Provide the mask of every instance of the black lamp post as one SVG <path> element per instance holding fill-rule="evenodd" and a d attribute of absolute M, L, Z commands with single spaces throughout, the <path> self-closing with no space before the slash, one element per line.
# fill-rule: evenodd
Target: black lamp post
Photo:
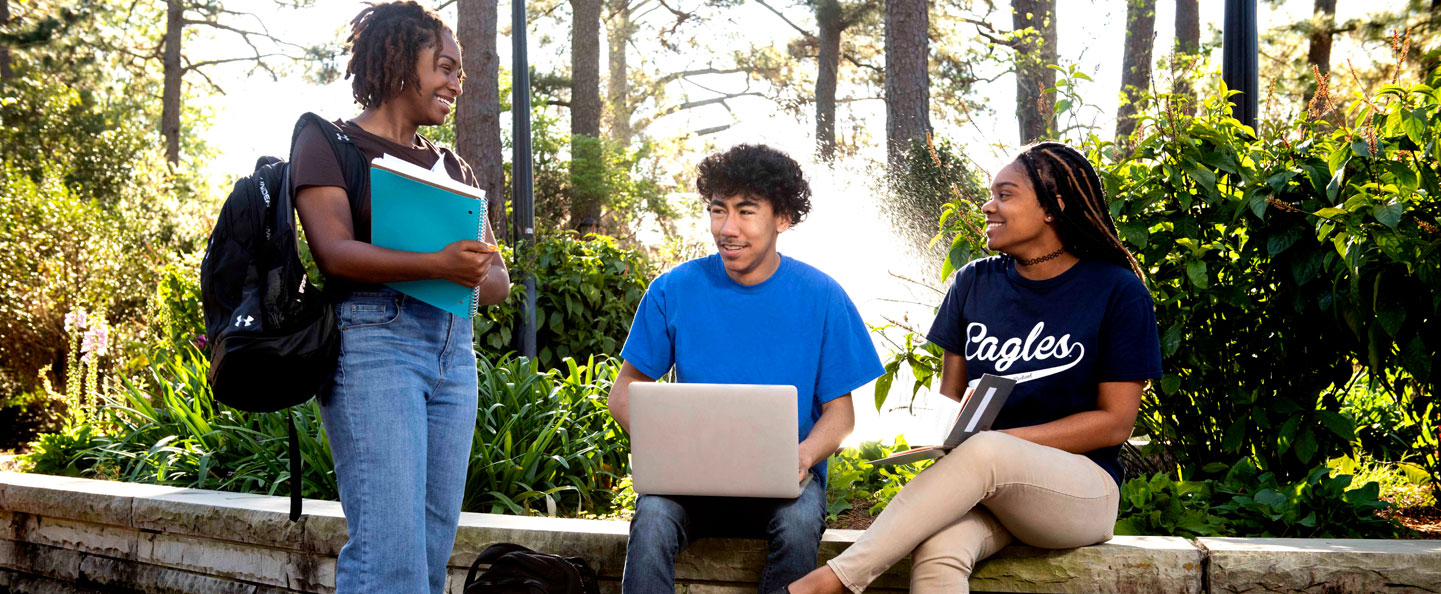
<path fill-rule="evenodd" d="M 524 262 L 534 248 L 534 215 L 531 122 L 529 90 L 530 84 L 527 53 L 525 0 L 513 0 L 512 30 L 513 50 L 513 102 L 513 159 L 512 176 L 513 235 L 518 252 L 516 260 Z M 536 285 L 534 276 L 527 271 L 522 278 L 525 296 L 517 337 L 520 355 L 534 359 L 537 353 L 536 336 Z"/>
<path fill-rule="evenodd" d="M 1223 53 L 1222 76 L 1228 89 L 1241 92 L 1231 97 L 1234 117 L 1242 123 L 1254 129 L 1258 112 L 1259 83 L 1258 75 L 1257 6 L 1256 0 L 1226 0 L 1223 33 Z"/>

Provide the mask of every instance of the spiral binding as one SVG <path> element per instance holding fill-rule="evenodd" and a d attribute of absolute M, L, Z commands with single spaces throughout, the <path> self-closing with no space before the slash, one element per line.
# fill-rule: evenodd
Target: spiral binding
<path fill-rule="evenodd" d="M 484 241 L 484 226 L 487 219 L 487 200 L 482 196 L 479 208 L 479 216 L 477 220 L 477 226 L 476 235 L 477 241 Z M 474 318 L 478 310 L 478 301 L 480 286 L 478 285 L 472 290 L 472 297 L 470 303 L 470 317 Z"/>

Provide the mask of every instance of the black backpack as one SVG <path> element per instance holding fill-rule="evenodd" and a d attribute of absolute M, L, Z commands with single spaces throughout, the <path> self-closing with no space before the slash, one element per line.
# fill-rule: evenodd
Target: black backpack
<path fill-rule="evenodd" d="M 486 548 L 472 564 L 463 586 L 462 594 L 600 594 L 595 572 L 584 559 L 537 552 L 517 544 L 499 543 Z M 489 565 L 488 569 L 476 575 L 481 565 Z"/>
<path fill-rule="evenodd" d="M 237 181 L 224 203 L 209 240 L 201 267 L 201 291 L 211 363 L 208 377 L 215 399 L 236 409 L 253 412 L 273 412 L 303 403 L 313 397 L 333 372 L 339 350 L 338 322 L 328 300 L 309 280 L 299 256 L 294 206 L 290 190 L 289 163 L 274 157 L 260 157 L 252 174 Z M 309 123 L 319 124 L 334 150 L 345 174 L 348 191 L 355 192 L 367 182 L 368 166 L 364 157 L 337 126 L 309 112 L 296 123 L 291 146 Z M 302 467 L 293 417 L 289 427 L 291 521 L 299 518 Z"/>

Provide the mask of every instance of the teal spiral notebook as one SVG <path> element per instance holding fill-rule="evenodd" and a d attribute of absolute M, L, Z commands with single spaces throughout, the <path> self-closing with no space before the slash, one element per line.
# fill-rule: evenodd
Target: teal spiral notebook
<path fill-rule="evenodd" d="M 435 172 L 388 155 L 371 162 L 371 240 L 374 245 L 399 250 L 428 253 L 438 252 L 457 240 L 483 240 L 486 204 L 484 192 L 450 178 L 444 169 L 443 158 Z M 384 283 L 398 291 L 459 316 L 471 317 L 476 313 L 478 291 L 443 279 Z"/>

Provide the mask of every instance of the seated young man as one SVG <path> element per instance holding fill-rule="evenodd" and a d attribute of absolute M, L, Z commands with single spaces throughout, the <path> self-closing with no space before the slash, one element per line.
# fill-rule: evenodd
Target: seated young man
<path fill-rule="evenodd" d="M 854 419 L 850 392 L 882 374 L 883 368 L 855 306 L 835 280 L 809 265 L 781 255 L 775 246 L 779 235 L 803 219 L 810 209 L 810 188 L 797 162 L 766 145 L 741 145 L 708 157 L 698 166 L 698 191 L 707 205 L 718 253 L 684 263 L 653 281 L 641 302 L 622 353 L 625 362 L 610 392 L 609 409 L 618 422 L 629 431 L 628 387 L 635 381 L 654 381 L 674 368 L 679 382 L 702 383 L 791 385 L 797 389 L 799 455 L 797 480 L 816 475 L 797 499 L 778 499 L 641 495 L 631 525 L 622 589 L 624 594 L 671 594 L 674 590 L 674 559 L 690 542 L 703 537 L 768 537 L 769 552 L 759 591 L 765 593 L 782 587 L 817 567 L 819 541 L 824 531 L 826 460 L 853 427 Z"/>

